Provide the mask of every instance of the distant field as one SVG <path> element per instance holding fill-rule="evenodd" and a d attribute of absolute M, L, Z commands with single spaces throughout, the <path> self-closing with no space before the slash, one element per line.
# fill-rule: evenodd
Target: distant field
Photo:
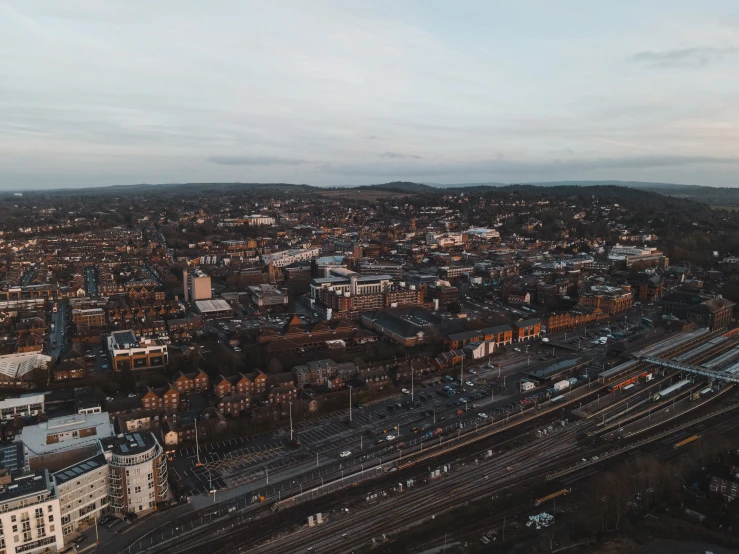
<path fill-rule="evenodd" d="M 401 193 L 385 191 L 374 191 L 350 189 L 344 190 L 332 190 L 320 192 L 320 196 L 335 198 L 346 198 L 367 201 L 373 201 L 386 198 L 398 198 L 410 196 L 414 195 L 411 193 Z"/>
<path fill-rule="evenodd" d="M 739 205 L 711 205 L 710 208 L 716 210 L 739 210 Z"/>

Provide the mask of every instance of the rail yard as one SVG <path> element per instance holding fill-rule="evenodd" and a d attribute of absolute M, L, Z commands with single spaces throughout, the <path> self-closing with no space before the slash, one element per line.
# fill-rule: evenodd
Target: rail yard
<path fill-rule="evenodd" d="M 359 456 L 350 453 L 346 460 L 335 457 L 348 446 L 340 441 L 320 454 L 333 459 L 330 464 L 309 463 L 298 454 L 287 452 L 294 461 L 267 475 L 255 477 L 249 493 L 213 498 L 217 514 L 208 524 L 182 523 L 179 534 L 156 544 L 142 544 L 128 551 L 186 553 L 207 552 L 359 552 L 380 546 L 393 552 L 393 541 L 420 528 L 425 530 L 423 547 L 439 546 L 442 540 L 467 540 L 485 528 L 498 527 L 520 516 L 551 508 L 550 504 L 579 502 L 597 477 L 600 468 L 620 459 L 648 454 L 669 458 L 681 455 L 690 445 L 708 437 L 734 433 L 739 423 L 735 417 L 739 402 L 735 387 L 739 334 L 734 330 L 697 330 L 673 334 L 626 354 L 610 369 L 598 372 L 576 363 L 571 374 L 537 382 L 533 390 L 511 393 L 490 382 L 485 390 L 489 403 L 464 410 L 452 421 L 430 423 L 423 413 L 402 420 L 406 430 L 380 420 L 382 441 L 369 436 Z M 456 523 L 452 531 L 434 529 L 447 515 L 477 507 L 488 512 L 483 524 L 470 517 Z M 529 494 L 519 494 L 522 486 Z"/>

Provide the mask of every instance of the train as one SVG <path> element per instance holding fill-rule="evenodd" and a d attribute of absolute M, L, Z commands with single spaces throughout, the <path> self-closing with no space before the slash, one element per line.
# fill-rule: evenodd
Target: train
<path fill-rule="evenodd" d="M 608 391 L 613 392 L 624 388 L 629 385 L 638 383 L 639 379 L 643 378 L 650 379 L 650 374 L 648 371 L 644 371 L 623 381 L 608 386 Z"/>
<path fill-rule="evenodd" d="M 678 449 L 682 447 L 699 439 L 701 435 L 694 435 L 681 441 L 673 445 L 673 449 Z"/>
<path fill-rule="evenodd" d="M 677 383 L 667 388 L 662 390 L 654 395 L 653 398 L 654 402 L 659 401 L 665 398 L 674 392 L 682 388 L 691 382 L 688 380 L 682 380 Z"/>
<path fill-rule="evenodd" d="M 557 497 L 568 494 L 571 490 L 566 488 L 540 498 L 535 501 L 535 506 L 539 506 L 544 503 Z"/>

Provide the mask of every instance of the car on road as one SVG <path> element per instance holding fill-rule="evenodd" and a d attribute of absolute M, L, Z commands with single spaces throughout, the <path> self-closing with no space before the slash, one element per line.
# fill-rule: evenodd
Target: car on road
<path fill-rule="evenodd" d="M 103 369 L 108 369 L 109 365 L 108 367 L 108 364 L 104 364 L 100 367 Z"/>
<path fill-rule="evenodd" d="M 521 349 L 519 348 L 514 348 L 514 351 L 517 352 L 521 352 Z"/>
<path fill-rule="evenodd" d="M 392 441 L 396 439 L 395 435 L 387 435 L 385 438 L 386 441 Z"/>
<path fill-rule="evenodd" d="M 347 450 L 340 453 L 340 457 L 343 458 L 349 457 L 351 455 L 351 451 L 349 451 Z"/>
<path fill-rule="evenodd" d="M 470 369 L 467 371 L 471 374 L 476 375 L 477 373 L 474 369 Z"/>
<path fill-rule="evenodd" d="M 404 394 L 410 394 L 410 391 L 408 390 L 409 389 L 403 388 L 401 392 Z"/>
<path fill-rule="evenodd" d="M 481 419 L 488 419 L 489 416 L 486 413 L 482 412 L 478 414 L 478 417 Z"/>
<path fill-rule="evenodd" d="M 463 397 L 461 397 L 458 399 L 459 403 L 464 403 L 468 402 L 467 398 Z"/>
<path fill-rule="evenodd" d="M 474 384 L 470 381 L 466 381 L 465 384 L 466 385 L 470 387 L 474 387 Z"/>

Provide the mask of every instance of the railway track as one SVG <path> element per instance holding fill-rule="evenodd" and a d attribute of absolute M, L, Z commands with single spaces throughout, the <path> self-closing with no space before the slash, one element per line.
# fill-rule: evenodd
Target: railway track
<path fill-rule="evenodd" d="M 254 520 L 228 528 L 233 522 L 226 521 L 221 533 L 212 538 L 213 529 L 205 529 L 202 536 L 193 536 L 186 545 L 174 545 L 165 552 L 194 553 L 206 548 L 216 554 L 236 551 L 271 552 L 298 552 L 315 543 L 314 550 L 322 552 L 343 552 L 368 545 L 371 538 L 378 533 L 398 532 L 407 529 L 433 515 L 443 513 L 462 503 L 474 501 L 517 481 L 546 475 L 546 468 L 553 464 L 578 459 L 584 452 L 577 452 L 584 448 L 577 439 L 580 432 L 593 426 L 595 421 L 573 425 L 548 437 L 536 439 L 530 444 L 505 452 L 500 450 L 489 459 L 480 462 L 482 442 L 500 438 L 494 449 L 504 447 L 538 427 L 542 418 L 569 407 L 576 402 L 603 391 L 604 383 L 574 398 L 570 397 L 562 404 L 550 406 L 528 417 L 502 426 L 473 433 L 441 448 L 411 455 L 398 466 L 396 472 L 369 483 L 275 513 L 265 509 L 253 514 Z M 435 467 L 450 462 L 459 467 L 441 483 L 417 487 L 402 494 L 405 507 L 396 507 L 398 499 L 385 500 L 375 507 L 359 509 L 357 514 L 334 516 L 328 522 L 313 528 L 300 529 L 309 514 L 329 510 L 344 503 L 344 497 L 353 498 L 394 481 L 426 476 L 418 473 L 420 466 L 430 463 Z M 697 341 L 691 341 L 668 353 L 673 356 L 692 348 Z M 283 535 L 289 529 L 297 529 L 296 537 Z M 628 372 L 635 375 L 644 368 L 637 366 Z M 721 333 L 716 333 L 699 339 L 703 342 Z M 454 498 L 454 506 L 450 505 L 450 497 Z M 478 463 L 471 462 L 477 455 Z"/>

